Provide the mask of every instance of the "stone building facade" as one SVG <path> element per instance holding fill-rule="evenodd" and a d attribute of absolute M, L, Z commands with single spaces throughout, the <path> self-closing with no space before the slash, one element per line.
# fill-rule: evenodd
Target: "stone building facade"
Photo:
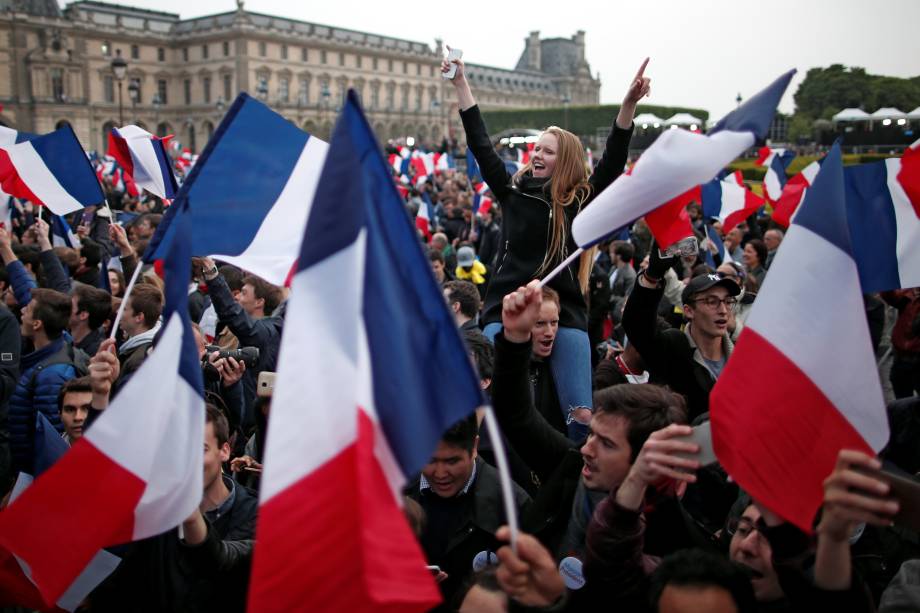
<path fill-rule="evenodd" d="M 159 135 L 172 134 L 185 146 L 200 152 L 238 92 L 245 91 L 259 98 L 301 128 L 327 139 L 346 91 L 351 87 L 358 92 L 379 140 L 413 137 L 419 142 L 438 143 L 446 136 L 462 135 L 452 88 L 440 76 L 441 41 L 435 45 L 250 12 L 238 0 L 236 11 L 183 20 L 179 15 L 88 0 L 75 1 L 62 11 L 54 0 L 0 0 L 0 124 L 43 134 L 69 122 L 87 149 L 105 151 L 108 131 L 119 124 L 134 123 Z M 584 31 L 568 39 L 540 39 L 539 32 L 531 32 L 515 70 L 468 64 L 469 78 L 482 108 L 527 108 L 599 103 L 600 81 L 591 75 L 584 51 Z M 117 79 L 111 63 L 120 56 L 127 64 L 124 79 Z"/>

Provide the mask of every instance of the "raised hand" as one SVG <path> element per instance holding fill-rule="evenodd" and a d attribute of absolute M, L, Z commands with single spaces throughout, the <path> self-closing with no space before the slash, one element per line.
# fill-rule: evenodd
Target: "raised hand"
<path fill-rule="evenodd" d="M 496 577 L 503 591 L 522 604 L 533 607 L 546 607 L 556 602 L 564 594 L 565 586 L 552 555 L 537 539 L 527 533 L 520 533 L 517 540 L 517 552 L 513 551 L 510 546 L 503 546 L 496 552 L 501 563 L 496 572 Z M 510 529 L 504 525 L 495 535 L 499 540 L 506 541 L 510 540 Z"/>
<path fill-rule="evenodd" d="M 644 97 L 650 95 L 650 78 L 644 76 L 645 70 L 651 58 L 646 57 L 635 76 L 631 82 L 628 90 L 624 99 L 624 103 L 631 103 L 636 104 Z"/>
<path fill-rule="evenodd" d="M 503 298 L 502 320 L 505 338 L 512 342 L 518 343 L 530 340 L 532 327 L 538 322 L 542 300 L 542 290 L 538 287 L 539 281 L 533 280 L 525 287 L 520 287 L 514 292 L 510 293 Z"/>
<path fill-rule="evenodd" d="M 616 500 L 624 508 L 639 510 L 642 505 L 647 487 L 670 479 L 679 482 L 696 482 L 695 470 L 700 466 L 699 461 L 688 459 L 680 454 L 699 454 L 699 446 L 693 443 L 673 439 L 690 435 L 693 429 L 686 425 L 672 424 L 651 434 L 642 447 L 626 478 L 617 491 Z"/>

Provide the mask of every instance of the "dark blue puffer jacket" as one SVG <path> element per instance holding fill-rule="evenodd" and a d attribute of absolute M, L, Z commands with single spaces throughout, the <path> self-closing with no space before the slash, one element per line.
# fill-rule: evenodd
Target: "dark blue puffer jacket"
<path fill-rule="evenodd" d="M 63 426 L 60 419 L 57 400 L 60 387 L 67 381 L 78 376 L 77 368 L 71 363 L 63 363 L 63 358 L 73 355 L 73 349 L 63 336 L 45 347 L 22 357 L 20 365 L 21 374 L 17 385 L 10 400 L 8 415 L 12 461 L 12 474 L 16 475 L 18 471 L 32 472 L 34 428 L 36 417 L 36 411 L 40 411 L 59 432 L 63 432 Z"/>

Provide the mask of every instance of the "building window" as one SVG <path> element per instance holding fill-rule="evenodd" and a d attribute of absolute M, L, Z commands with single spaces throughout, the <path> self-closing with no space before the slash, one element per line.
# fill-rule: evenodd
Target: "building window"
<path fill-rule="evenodd" d="M 158 62 L 164 62 L 165 60 L 165 48 L 161 47 L 157 47 L 157 58 Z"/>
<path fill-rule="evenodd" d="M 211 103 L 211 77 L 203 77 L 202 83 L 203 89 L 203 99 L 204 103 Z"/>
<path fill-rule="evenodd" d="M 208 45 L 204 44 L 206 45 L 202 45 L 201 50 L 202 59 L 206 59 L 205 60 L 209 59 L 209 49 Z"/>
<path fill-rule="evenodd" d="M 416 67 L 416 75 L 420 76 L 421 74 L 421 68 L 422 68 L 421 64 L 417 64 Z"/>
<path fill-rule="evenodd" d="M 281 46 L 281 59 L 286 60 L 288 59 L 288 49 L 287 45 L 283 44 Z"/>
<path fill-rule="evenodd" d="M 339 66 L 345 66 L 345 55 L 342 51 L 339 54 Z"/>
<path fill-rule="evenodd" d="M 327 53 L 325 50 L 321 50 L 320 53 L 320 60 L 321 64 L 326 64 L 327 62 Z"/>
<path fill-rule="evenodd" d="M 226 73 L 223 77 L 223 96 L 225 101 L 228 102 L 233 99 L 232 90 L 232 75 Z"/>
<path fill-rule="evenodd" d="M 301 61 L 303 62 L 307 62 L 308 60 L 308 49 L 306 48 L 301 48 Z"/>
<path fill-rule="evenodd" d="M 167 104 L 167 81 L 162 79 L 157 81 L 157 92 L 158 100 L 159 104 Z"/>
<path fill-rule="evenodd" d="M 189 61 L 189 57 L 188 48 L 183 48 L 182 51 L 182 57 L 184 62 L 188 62 Z"/>
<path fill-rule="evenodd" d="M 379 91 L 380 87 L 379 83 L 371 83 L 371 103 L 370 108 L 375 109 L 379 108 Z"/>
<path fill-rule="evenodd" d="M 101 51 L 104 56 L 108 57 L 112 55 L 111 45 L 109 41 L 103 41 L 101 45 Z"/>
<path fill-rule="evenodd" d="M 403 74 L 407 74 L 408 72 L 408 66 L 407 62 L 403 61 L 402 64 L 402 72 Z"/>
<path fill-rule="evenodd" d="M 103 89 L 104 101 L 108 103 L 113 103 L 115 98 L 114 89 L 114 77 L 110 75 L 103 75 Z"/>
<path fill-rule="evenodd" d="M 64 74 L 62 69 L 58 68 L 52 68 L 50 72 L 51 84 L 51 90 L 52 96 L 55 101 L 64 101 L 65 97 L 64 86 Z"/>
<path fill-rule="evenodd" d="M 401 111 L 408 111 L 409 105 L 409 85 L 410 84 L 406 83 L 401 86 Z"/>
<path fill-rule="evenodd" d="M 230 45 L 228 41 L 224 41 L 222 44 L 222 48 L 224 57 L 229 57 L 230 53 Z"/>
<path fill-rule="evenodd" d="M 259 43 L 259 55 L 264 58 L 267 54 L 267 44 L 263 41 Z"/>
<path fill-rule="evenodd" d="M 361 55 L 357 55 L 356 58 L 356 62 L 357 68 L 362 68 L 362 57 Z"/>
<path fill-rule="evenodd" d="M 423 100 L 423 86 L 419 84 L 416 88 L 416 101 L 415 110 L 418 112 L 422 110 Z"/>
<path fill-rule="evenodd" d="M 142 96 L 141 79 L 136 77 L 132 77 L 129 81 L 129 95 L 132 96 L 132 102 L 136 104 L 142 103 Z M 131 93 L 132 89 L 134 93 Z"/>
<path fill-rule="evenodd" d="M 372 60 L 372 67 L 374 71 L 378 70 L 378 59 L 377 57 L 373 57 Z"/>
<path fill-rule="evenodd" d="M 310 82 L 306 79 L 301 79 L 299 86 L 298 103 L 305 106 L 309 104 L 309 88 Z"/>
<path fill-rule="evenodd" d="M 130 49 L 130 53 L 131 59 L 137 60 L 140 56 L 139 47 L 138 45 L 131 45 Z"/>
<path fill-rule="evenodd" d="M 279 97 L 280 101 L 285 102 L 289 102 L 289 79 L 286 77 L 280 77 L 279 80 Z"/>
<path fill-rule="evenodd" d="M 191 79 L 186 79 L 183 81 L 184 99 L 186 105 L 191 105 Z"/>
<path fill-rule="evenodd" d="M 393 72 L 393 61 L 394 60 L 390 59 L 388 61 L 388 72 Z"/>
<path fill-rule="evenodd" d="M 386 106 L 387 110 L 393 110 L 395 106 L 395 83 L 388 83 L 386 87 L 387 87 L 386 96 Z"/>

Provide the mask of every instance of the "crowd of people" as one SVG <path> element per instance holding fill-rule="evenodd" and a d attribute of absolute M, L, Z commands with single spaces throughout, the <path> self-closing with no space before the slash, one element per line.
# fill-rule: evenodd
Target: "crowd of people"
<path fill-rule="evenodd" d="M 492 440 L 481 431 L 482 414 L 474 414 L 447 429 L 423 470 L 405 489 L 405 511 L 444 599 L 440 611 L 920 611 L 920 535 L 897 521 L 899 505 L 886 483 L 865 473 L 889 462 L 912 476 L 920 473 L 920 287 L 865 296 L 866 316 L 880 362 L 885 331 L 890 328 L 891 441 L 879 458 L 841 449 L 811 534 L 804 533 L 746 494 L 690 435 L 708 421 L 709 393 L 722 373 L 784 235 L 768 215 L 757 214 L 723 234 L 724 256 L 710 253 L 700 204 L 687 206 L 701 254 L 664 258 L 645 222 L 637 221 L 624 236 L 589 250 L 542 288 L 536 282 L 576 249 L 570 230 L 573 218 L 624 171 L 636 105 L 651 89 L 644 64 L 631 82 L 597 165 L 588 169 L 578 137 L 557 127 L 547 128 L 518 172 L 512 175 L 492 144 L 459 60 L 455 86 L 467 141 L 494 203 L 474 213 L 477 192 L 464 171 L 444 170 L 409 189 L 405 204 L 410 217 L 432 202 L 431 238 L 420 232 L 428 258 L 500 424 L 521 531 L 513 549 Z M 164 203 L 155 198 L 126 198 L 107 183 L 108 206 L 78 211 L 70 220 L 81 242 L 75 247 L 53 246 L 51 227 L 30 204 L 21 204 L 13 226 L 0 228 L 0 292 L 0 487 L 7 494 L 19 473 L 36 474 L 47 466 L 35 436 L 46 420 L 71 445 L 82 436 L 154 349 L 162 323 L 163 281 L 141 258 L 163 215 Z M 81 605 L 87 611 L 243 611 L 255 533 L 260 473 L 288 291 L 226 263 L 195 257 L 188 301 L 205 382 L 204 486 L 200 508 L 176 530 L 114 549 L 122 563 Z M 138 281 L 128 296 L 125 283 L 140 266 Z"/>

